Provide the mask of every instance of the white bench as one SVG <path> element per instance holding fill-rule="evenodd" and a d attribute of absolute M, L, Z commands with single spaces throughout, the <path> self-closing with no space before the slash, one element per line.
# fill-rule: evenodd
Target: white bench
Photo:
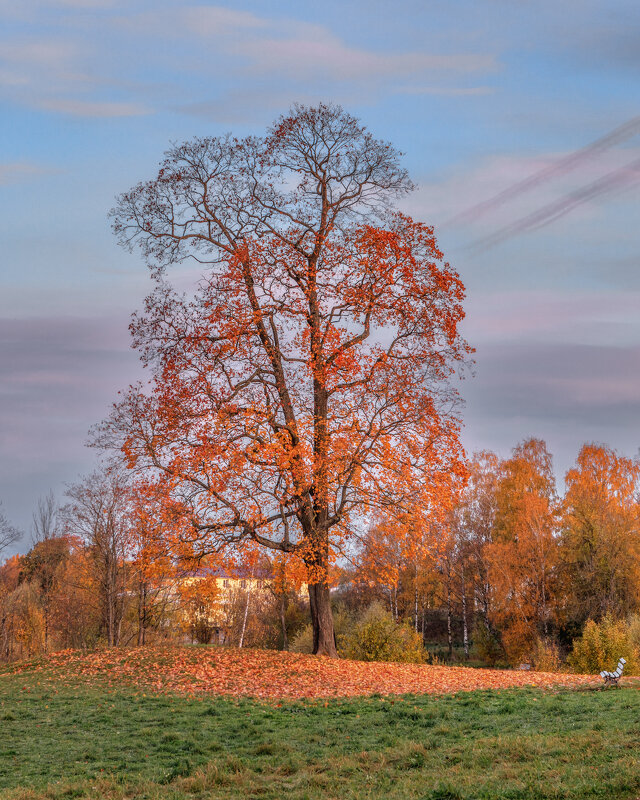
<path fill-rule="evenodd" d="M 616 670 L 612 672 L 603 671 L 599 674 L 604 680 L 605 686 L 610 685 L 618 685 L 619 679 L 622 675 L 626 661 L 624 658 L 620 658 Z"/>

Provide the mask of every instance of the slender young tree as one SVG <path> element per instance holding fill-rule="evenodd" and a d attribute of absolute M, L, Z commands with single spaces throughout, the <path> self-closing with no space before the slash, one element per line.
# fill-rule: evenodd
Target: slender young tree
<path fill-rule="evenodd" d="M 22 561 L 21 580 L 34 583 L 38 590 L 39 604 L 43 621 L 43 644 L 45 653 L 49 647 L 52 622 L 52 612 L 55 606 L 55 597 L 64 568 L 65 563 L 70 556 L 71 545 L 67 537 L 60 535 L 52 535 L 36 542 Z"/>
<path fill-rule="evenodd" d="M 130 553 L 132 534 L 129 512 L 130 489 L 125 476 L 117 471 L 103 470 L 87 476 L 84 481 L 70 487 L 66 492 L 69 502 L 64 511 L 67 530 L 84 541 L 90 554 L 88 564 L 92 569 L 93 575 L 89 585 L 96 584 L 98 588 L 97 597 L 93 599 L 99 607 L 109 646 L 114 646 L 119 643 L 126 596 L 127 565 L 126 560 Z"/>
<path fill-rule="evenodd" d="M 14 544 L 20 539 L 21 535 L 20 531 L 12 525 L 4 514 L 0 502 L 0 554 Z"/>
<path fill-rule="evenodd" d="M 304 566 L 301 562 L 293 560 L 282 553 L 277 553 L 262 562 L 271 578 L 265 580 L 264 585 L 276 601 L 280 626 L 281 636 L 280 647 L 285 651 L 289 649 L 289 637 L 287 627 L 287 609 L 290 603 L 299 599 L 301 587 L 306 578 Z"/>
<path fill-rule="evenodd" d="M 465 580 L 472 580 L 474 602 L 481 614 L 486 627 L 490 626 L 491 596 L 491 585 L 489 577 L 488 548 L 492 541 L 497 509 L 497 491 L 501 467 L 499 458 L 492 451 L 475 452 L 469 464 L 469 479 L 462 494 L 460 503 L 456 510 L 456 525 L 459 538 L 463 544 L 468 564 L 468 568 Z"/>
<path fill-rule="evenodd" d="M 409 503 L 425 509 L 441 503 L 465 471 L 455 393 L 449 380 L 470 350 L 459 334 L 464 288 L 456 272 L 442 260 L 432 229 L 390 209 L 394 200 L 413 188 L 393 146 L 374 139 L 358 121 L 335 105 L 297 106 L 262 138 L 199 138 L 169 150 L 156 178 L 122 195 L 113 214 L 115 231 L 124 246 L 139 247 L 158 283 L 142 314 L 132 321 L 134 344 L 154 375 L 149 387 L 133 387 L 95 435 L 98 445 L 123 448 L 130 467 L 152 471 L 163 486 L 175 519 L 187 516 L 192 529 L 180 532 L 178 545 L 204 553 L 252 540 L 265 548 L 299 556 L 306 565 L 316 653 L 336 655 L 327 573 L 335 548 L 352 533 L 352 522 L 380 508 L 406 510 Z M 191 301 L 171 290 L 166 269 L 186 259 L 196 260 L 205 270 L 198 290 Z"/>
<path fill-rule="evenodd" d="M 371 525 L 361 540 L 359 549 L 354 562 L 359 579 L 373 587 L 379 587 L 383 592 L 389 604 L 389 610 L 396 622 L 398 618 L 398 594 L 401 573 L 405 559 L 401 532 L 398 527 L 393 525 L 393 520 L 381 518 Z"/>
<path fill-rule="evenodd" d="M 44 627 L 44 651 L 48 651 L 50 635 L 52 606 L 55 592 L 64 561 L 68 558 L 70 551 L 70 543 L 62 534 L 59 518 L 59 508 L 52 490 L 47 495 L 39 497 L 36 510 L 32 517 L 32 547 L 23 562 L 23 580 L 35 580 L 39 588 L 39 595 Z"/>
<path fill-rule="evenodd" d="M 131 486 L 127 513 L 130 532 L 128 549 L 129 555 L 129 589 L 136 599 L 138 624 L 137 645 L 146 645 L 148 630 L 160 628 L 166 620 L 171 603 L 172 589 L 193 564 L 176 564 L 166 542 L 166 523 L 162 510 L 162 501 L 145 482 L 140 482 Z"/>
<path fill-rule="evenodd" d="M 32 536 L 33 544 L 55 538 L 60 535 L 59 512 L 59 508 L 52 490 L 38 499 L 37 508 L 32 517 Z"/>

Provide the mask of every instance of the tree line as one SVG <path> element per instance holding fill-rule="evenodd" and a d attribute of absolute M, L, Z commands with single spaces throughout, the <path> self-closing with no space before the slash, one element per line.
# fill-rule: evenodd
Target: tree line
<path fill-rule="evenodd" d="M 0 566 L 0 661 L 18 660 L 61 649 L 187 641 L 208 643 L 220 621 L 220 594 L 213 568 L 221 562 L 176 559 L 167 549 L 167 536 L 157 498 L 151 495 L 124 470 L 114 466 L 99 469 L 67 489 L 64 504 L 58 504 L 52 493 L 40 499 L 33 515 L 31 545 L 26 554 L 9 557 Z M 225 598 L 223 626 L 227 642 L 236 645 L 287 646 L 287 635 L 295 629 L 304 610 L 296 577 L 283 563 L 258 561 L 253 553 L 244 554 L 252 573 L 269 576 L 264 592 L 249 598 L 246 591 L 236 590 Z M 0 519 L 4 546 L 17 541 L 20 534 L 3 515 Z M 235 566 L 226 561 L 230 575 Z"/>
<path fill-rule="evenodd" d="M 379 514 L 369 520 L 357 546 L 333 564 L 330 581 L 338 650 L 345 654 L 365 652 L 353 634 L 376 602 L 385 604 L 387 622 L 376 621 L 388 642 L 395 623 L 403 651 L 407 640 L 400 630 L 414 629 L 412 657 L 425 659 L 436 650 L 443 658 L 557 669 L 587 627 L 594 623 L 612 625 L 640 614 L 640 463 L 600 444 L 585 444 L 565 478 L 564 492 L 558 492 L 550 454 L 543 440 L 529 439 L 516 446 L 506 460 L 490 452 L 475 453 L 469 462 L 469 479 L 447 515 L 435 514 L 431 525 L 419 529 Z M 183 581 L 197 563 L 179 560 L 166 546 L 177 534 L 168 535 L 161 500 L 120 468 L 98 471 L 67 490 L 66 503 L 59 508 L 51 494 L 40 500 L 33 518 L 33 544 L 27 555 L 8 558 L 0 568 L 0 655 L 4 660 L 29 656 L 53 649 L 168 641 L 211 641 L 210 614 L 220 596 L 214 580 Z M 269 592 L 248 602 L 247 593 L 238 594 L 225 610 L 226 644 L 312 650 L 312 629 L 304 630 L 305 606 L 299 595 L 305 567 L 282 558 L 267 562 L 255 548 L 234 563 L 270 574 Z M 11 529 L 3 517 L 6 540 Z"/>
<path fill-rule="evenodd" d="M 468 659 L 471 651 L 485 663 L 558 665 L 589 622 L 625 620 L 640 612 L 640 514 L 639 495 L 640 463 L 601 444 L 585 444 L 565 478 L 564 492 L 558 492 L 550 454 L 543 440 L 529 439 L 516 446 L 507 460 L 491 452 L 476 453 L 470 461 L 468 481 L 449 518 L 406 544 L 395 528 L 382 518 L 366 532 L 350 567 L 342 575 L 347 594 L 358 595 L 366 605 L 372 597 L 383 598 L 394 618 L 408 621 L 427 638 L 445 640 L 449 658 L 457 646 Z M 440 628 L 432 623 L 439 618 Z"/>

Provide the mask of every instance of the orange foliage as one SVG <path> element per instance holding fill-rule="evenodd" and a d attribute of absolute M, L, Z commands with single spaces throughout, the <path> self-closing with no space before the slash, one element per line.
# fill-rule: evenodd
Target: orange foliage
<path fill-rule="evenodd" d="M 16 554 L 5 561 L 0 567 L 0 597 L 3 593 L 7 594 L 11 592 L 17 587 L 22 567 L 23 556 Z"/>
<path fill-rule="evenodd" d="M 496 507 L 493 540 L 487 547 L 490 577 L 493 590 L 492 618 L 503 631 L 503 641 L 509 659 L 514 663 L 529 656 L 539 635 L 547 635 L 552 617 L 554 597 L 554 575 L 559 556 L 557 539 L 555 535 L 557 520 L 557 503 L 551 458 L 542 440 L 530 439 L 514 449 L 512 458 L 502 464 L 500 479 L 496 489 Z"/>
<path fill-rule="evenodd" d="M 409 513 L 402 515 L 381 515 L 364 535 L 354 563 L 356 579 L 372 588 L 377 587 L 382 589 L 387 597 L 392 614 L 397 620 L 400 605 L 412 609 L 416 631 L 418 610 L 425 598 L 433 594 L 436 567 L 446 544 L 449 529 L 446 523 L 446 518 L 449 508 L 443 497 L 442 507 L 431 510 L 430 519 L 425 519 L 425 514 Z M 451 503 L 455 495 L 453 490 L 448 499 Z"/>
<path fill-rule="evenodd" d="M 383 586 L 392 594 L 397 592 L 398 585 L 401 571 L 404 565 L 404 561 L 400 525 L 394 525 L 393 520 L 380 520 L 377 524 L 371 525 L 364 539 L 357 563 L 358 577 L 371 586 Z"/>
<path fill-rule="evenodd" d="M 216 603 L 219 594 L 215 578 L 210 574 L 194 577 L 185 576 L 176 586 L 182 612 L 180 621 L 184 630 L 190 634 L 193 640 L 202 643 L 206 643 L 210 641 L 216 614 Z"/>
<path fill-rule="evenodd" d="M 51 599 L 51 610 L 52 626 L 56 639 L 62 646 L 73 647 L 84 647 L 93 646 L 98 638 L 101 621 L 101 609 L 97 600 L 100 590 L 91 553 L 82 546 L 80 540 L 76 540 L 69 558 L 61 565 L 55 591 Z"/>
<path fill-rule="evenodd" d="M 438 694 L 472 690 L 532 686 L 542 687 L 592 685 L 601 683 L 600 677 L 552 673 L 479 669 L 408 664 L 365 662 L 330 659 L 317 659 L 306 655 L 244 649 L 218 648 L 195 649 L 189 648 L 138 649 L 130 650 L 118 648 L 82 655 L 76 652 L 63 652 L 52 656 L 41 666 L 26 665 L 22 671 L 53 671 L 57 683 L 76 685 L 78 681 L 106 681 L 116 689 L 127 683 L 144 691 L 185 693 L 192 695 L 222 694 L 235 697 L 248 696 L 272 701 L 297 698 L 319 698 L 418 693 Z"/>

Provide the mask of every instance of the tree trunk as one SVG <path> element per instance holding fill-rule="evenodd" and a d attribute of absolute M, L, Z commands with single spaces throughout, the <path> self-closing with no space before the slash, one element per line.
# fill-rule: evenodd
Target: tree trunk
<path fill-rule="evenodd" d="M 414 608 L 415 628 L 415 632 L 418 633 L 418 616 L 419 612 L 418 597 L 418 565 L 416 560 L 415 566 L 414 585 Z"/>
<path fill-rule="evenodd" d="M 144 646 L 146 637 L 147 611 L 146 602 L 147 588 L 145 582 L 141 582 L 139 588 L 138 619 L 138 638 L 137 642 L 138 646 Z"/>
<path fill-rule="evenodd" d="M 246 597 L 246 601 L 241 632 L 239 643 L 239 648 L 243 647 L 248 615 L 250 600 L 250 595 L 251 591 L 250 586 L 247 590 Z"/>
<path fill-rule="evenodd" d="M 107 588 L 107 631 L 108 643 L 109 647 L 114 646 L 114 630 L 115 624 L 114 601 L 112 593 L 112 588 L 110 584 L 110 579 L 109 579 L 109 584 Z"/>
<path fill-rule="evenodd" d="M 313 629 L 313 653 L 319 655 L 325 655 L 337 658 L 337 651 L 331 606 L 329 588 L 326 582 L 318 583 L 309 583 L 308 587 L 310 602 L 310 606 Z"/>
<path fill-rule="evenodd" d="M 464 562 L 463 560 L 461 568 L 461 583 L 463 630 L 464 653 L 467 661 L 469 657 L 469 640 L 468 633 L 467 610 L 467 600 L 465 576 Z"/>
<path fill-rule="evenodd" d="M 287 652 L 288 648 L 288 640 L 286 624 L 286 614 L 285 616 L 286 608 L 286 597 L 284 591 L 280 596 L 280 618 L 282 634 L 282 650 Z"/>
<path fill-rule="evenodd" d="M 488 630 L 490 626 L 489 613 L 489 584 L 485 582 L 482 601 L 483 607 L 482 612 L 485 624 Z"/>
<path fill-rule="evenodd" d="M 452 624 L 451 592 L 451 573 L 450 564 L 447 564 L 447 580 L 446 584 L 447 590 L 447 623 L 448 645 L 448 651 L 449 659 L 452 659 L 453 653 Z"/>
<path fill-rule="evenodd" d="M 318 505 L 316 511 L 319 523 L 315 530 L 311 529 L 308 534 L 308 538 L 311 545 L 311 552 L 305 561 L 309 578 L 308 588 L 310 603 L 310 609 L 313 631 L 313 654 L 337 657 L 337 649 L 328 581 L 329 549 L 328 531 L 325 525 L 328 515 L 326 505 Z"/>
<path fill-rule="evenodd" d="M 546 578 L 544 569 L 543 567 L 542 574 L 541 583 L 542 605 L 543 631 L 546 638 L 549 632 L 548 629 L 548 619 L 549 615 L 547 606 L 546 587 Z"/>

